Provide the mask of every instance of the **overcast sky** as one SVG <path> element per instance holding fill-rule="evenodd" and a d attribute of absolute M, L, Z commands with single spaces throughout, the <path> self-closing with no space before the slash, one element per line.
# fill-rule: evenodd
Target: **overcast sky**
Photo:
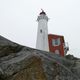
<path fill-rule="evenodd" d="M 80 57 L 80 0 L 0 0 L 0 35 L 1 35 L 13 41 L 26 46 L 30 47 L 35 48 L 36 44 L 37 31 L 38 25 L 37 27 L 37 22 L 36 20 L 38 15 L 41 11 L 41 8 L 45 10 L 44 11 L 48 14 L 47 15 L 50 19 L 48 23 L 48 32 L 54 34 L 63 35 L 65 37 L 65 41 L 69 43 L 70 51 L 68 53 L 74 54 L 75 56 Z"/>

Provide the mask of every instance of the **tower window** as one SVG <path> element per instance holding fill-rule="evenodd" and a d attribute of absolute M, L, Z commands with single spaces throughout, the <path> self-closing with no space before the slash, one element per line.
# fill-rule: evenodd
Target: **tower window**
<path fill-rule="evenodd" d="M 42 29 L 41 28 L 40 33 L 42 33 Z"/>

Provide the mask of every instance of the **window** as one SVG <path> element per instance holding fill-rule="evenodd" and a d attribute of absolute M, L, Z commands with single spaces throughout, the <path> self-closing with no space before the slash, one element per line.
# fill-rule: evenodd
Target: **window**
<path fill-rule="evenodd" d="M 42 29 L 41 28 L 40 33 L 42 33 Z"/>
<path fill-rule="evenodd" d="M 55 50 L 56 55 L 57 54 L 61 54 L 59 52 L 59 50 Z"/>
<path fill-rule="evenodd" d="M 52 39 L 52 46 L 59 46 L 60 44 L 60 38 L 56 39 Z"/>

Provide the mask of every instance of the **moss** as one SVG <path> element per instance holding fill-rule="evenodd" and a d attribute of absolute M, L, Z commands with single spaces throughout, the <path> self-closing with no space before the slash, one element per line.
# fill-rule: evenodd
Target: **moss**
<path fill-rule="evenodd" d="M 6 46 L 0 46 L 0 57 L 6 56 L 12 53 L 16 53 L 20 51 L 22 51 L 20 50 L 24 47 L 19 45 L 15 46 L 8 45 Z"/>
<path fill-rule="evenodd" d="M 8 80 L 47 80 L 43 69 L 41 60 L 35 57 L 32 57 L 30 60 L 33 62 L 30 64 L 24 69 L 20 71 L 13 75 L 12 76 L 11 78 L 10 76 Z M 26 65 L 26 64 L 25 63 L 25 65 Z"/>

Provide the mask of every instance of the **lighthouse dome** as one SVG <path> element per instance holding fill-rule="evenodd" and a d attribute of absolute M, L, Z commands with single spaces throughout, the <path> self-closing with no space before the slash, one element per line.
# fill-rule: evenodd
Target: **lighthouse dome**
<path fill-rule="evenodd" d="M 43 9 L 41 13 L 40 11 L 40 15 L 43 15 L 41 14 L 46 15 L 46 13 L 44 11 Z"/>

